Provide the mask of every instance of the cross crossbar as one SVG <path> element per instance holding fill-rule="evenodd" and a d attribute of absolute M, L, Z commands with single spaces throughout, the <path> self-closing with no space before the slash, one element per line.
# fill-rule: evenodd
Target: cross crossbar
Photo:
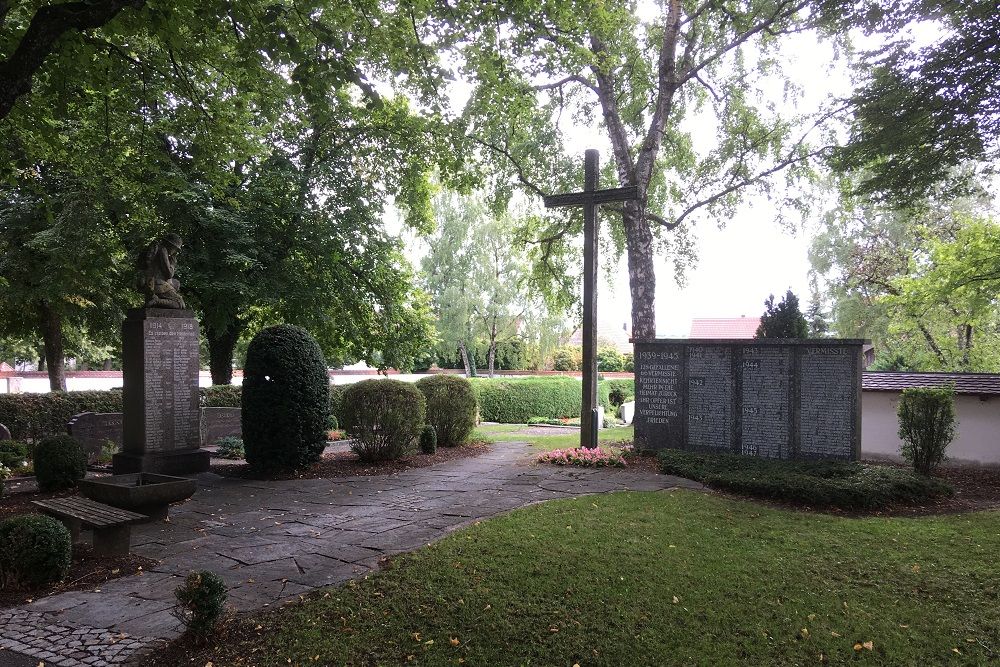
<path fill-rule="evenodd" d="M 551 208 L 605 203 L 609 202 L 633 200 L 638 198 L 638 186 L 626 186 L 617 188 L 577 192 L 545 196 L 543 201 L 546 208 Z"/>

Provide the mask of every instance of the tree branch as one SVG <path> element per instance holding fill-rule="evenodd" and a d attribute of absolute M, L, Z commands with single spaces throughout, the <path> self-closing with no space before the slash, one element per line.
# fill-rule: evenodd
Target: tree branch
<path fill-rule="evenodd" d="M 582 75 L 570 75 L 560 80 L 548 83 L 531 86 L 536 91 L 541 91 L 559 88 L 568 83 L 578 83 L 597 93 L 597 85 Z"/>
<path fill-rule="evenodd" d="M 540 197 L 545 197 L 546 193 L 539 187 L 528 179 L 521 164 L 517 160 L 508 150 L 482 138 L 474 135 L 467 135 L 468 138 L 504 157 L 512 164 L 517 172 L 519 182 L 524 186 Z"/>
<path fill-rule="evenodd" d="M 0 62 L 0 119 L 6 117 L 19 97 L 30 92 L 33 76 L 53 49 L 57 41 L 67 32 L 88 30 L 100 27 L 111 21 L 123 8 L 130 7 L 138 9 L 145 4 L 145 0 L 88 0 L 52 5 L 46 5 L 38 8 L 12 54 L 5 60 Z M 4 1 L 3 6 L 4 12 L 10 6 Z"/>

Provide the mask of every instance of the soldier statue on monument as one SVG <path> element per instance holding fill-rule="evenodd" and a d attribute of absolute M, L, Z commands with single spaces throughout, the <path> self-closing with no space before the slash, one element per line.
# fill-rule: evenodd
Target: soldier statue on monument
<path fill-rule="evenodd" d="M 182 239 L 176 234 L 168 233 L 159 241 L 152 243 L 141 252 L 138 263 L 138 267 L 141 273 L 141 286 L 146 298 L 145 308 L 185 309 L 185 304 L 179 293 L 180 282 L 174 277 L 178 255 L 182 246 Z"/>

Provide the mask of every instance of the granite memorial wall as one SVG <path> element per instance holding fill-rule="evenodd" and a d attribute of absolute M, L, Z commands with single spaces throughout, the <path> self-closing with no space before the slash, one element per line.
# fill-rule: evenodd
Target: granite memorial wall
<path fill-rule="evenodd" d="M 640 447 L 655 450 L 670 448 L 707 452 L 725 452 L 780 459 L 830 459 L 857 460 L 860 455 L 861 383 L 863 339 L 767 340 L 715 340 L 661 339 L 635 342 L 636 413 L 634 418 L 636 443 Z"/>

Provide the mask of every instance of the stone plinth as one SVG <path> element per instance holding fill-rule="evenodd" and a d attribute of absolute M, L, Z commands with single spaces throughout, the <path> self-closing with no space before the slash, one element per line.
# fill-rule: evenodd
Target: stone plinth
<path fill-rule="evenodd" d="M 826 339 L 804 340 L 724 340 L 660 339 L 635 342 L 636 411 L 635 416 L 635 437 L 638 447 L 656 450 L 670 448 L 704 452 L 731 453 L 779 459 L 828 459 L 857 460 L 860 455 L 862 340 Z"/>
<path fill-rule="evenodd" d="M 241 417 L 241 409 L 225 407 L 204 407 L 202 411 L 202 441 L 204 445 L 215 445 L 220 438 L 227 437 L 242 438 Z"/>
<path fill-rule="evenodd" d="M 200 425 L 198 383 L 199 373 L 199 328 L 192 311 L 171 309 L 134 309 L 129 311 L 123 326 L 123 451 L 113 457 L 114 474 L 145 472 L 168 474 L 188 474 L 208 471 L 210 462 L 210 453 L 200 449 Z"/>

